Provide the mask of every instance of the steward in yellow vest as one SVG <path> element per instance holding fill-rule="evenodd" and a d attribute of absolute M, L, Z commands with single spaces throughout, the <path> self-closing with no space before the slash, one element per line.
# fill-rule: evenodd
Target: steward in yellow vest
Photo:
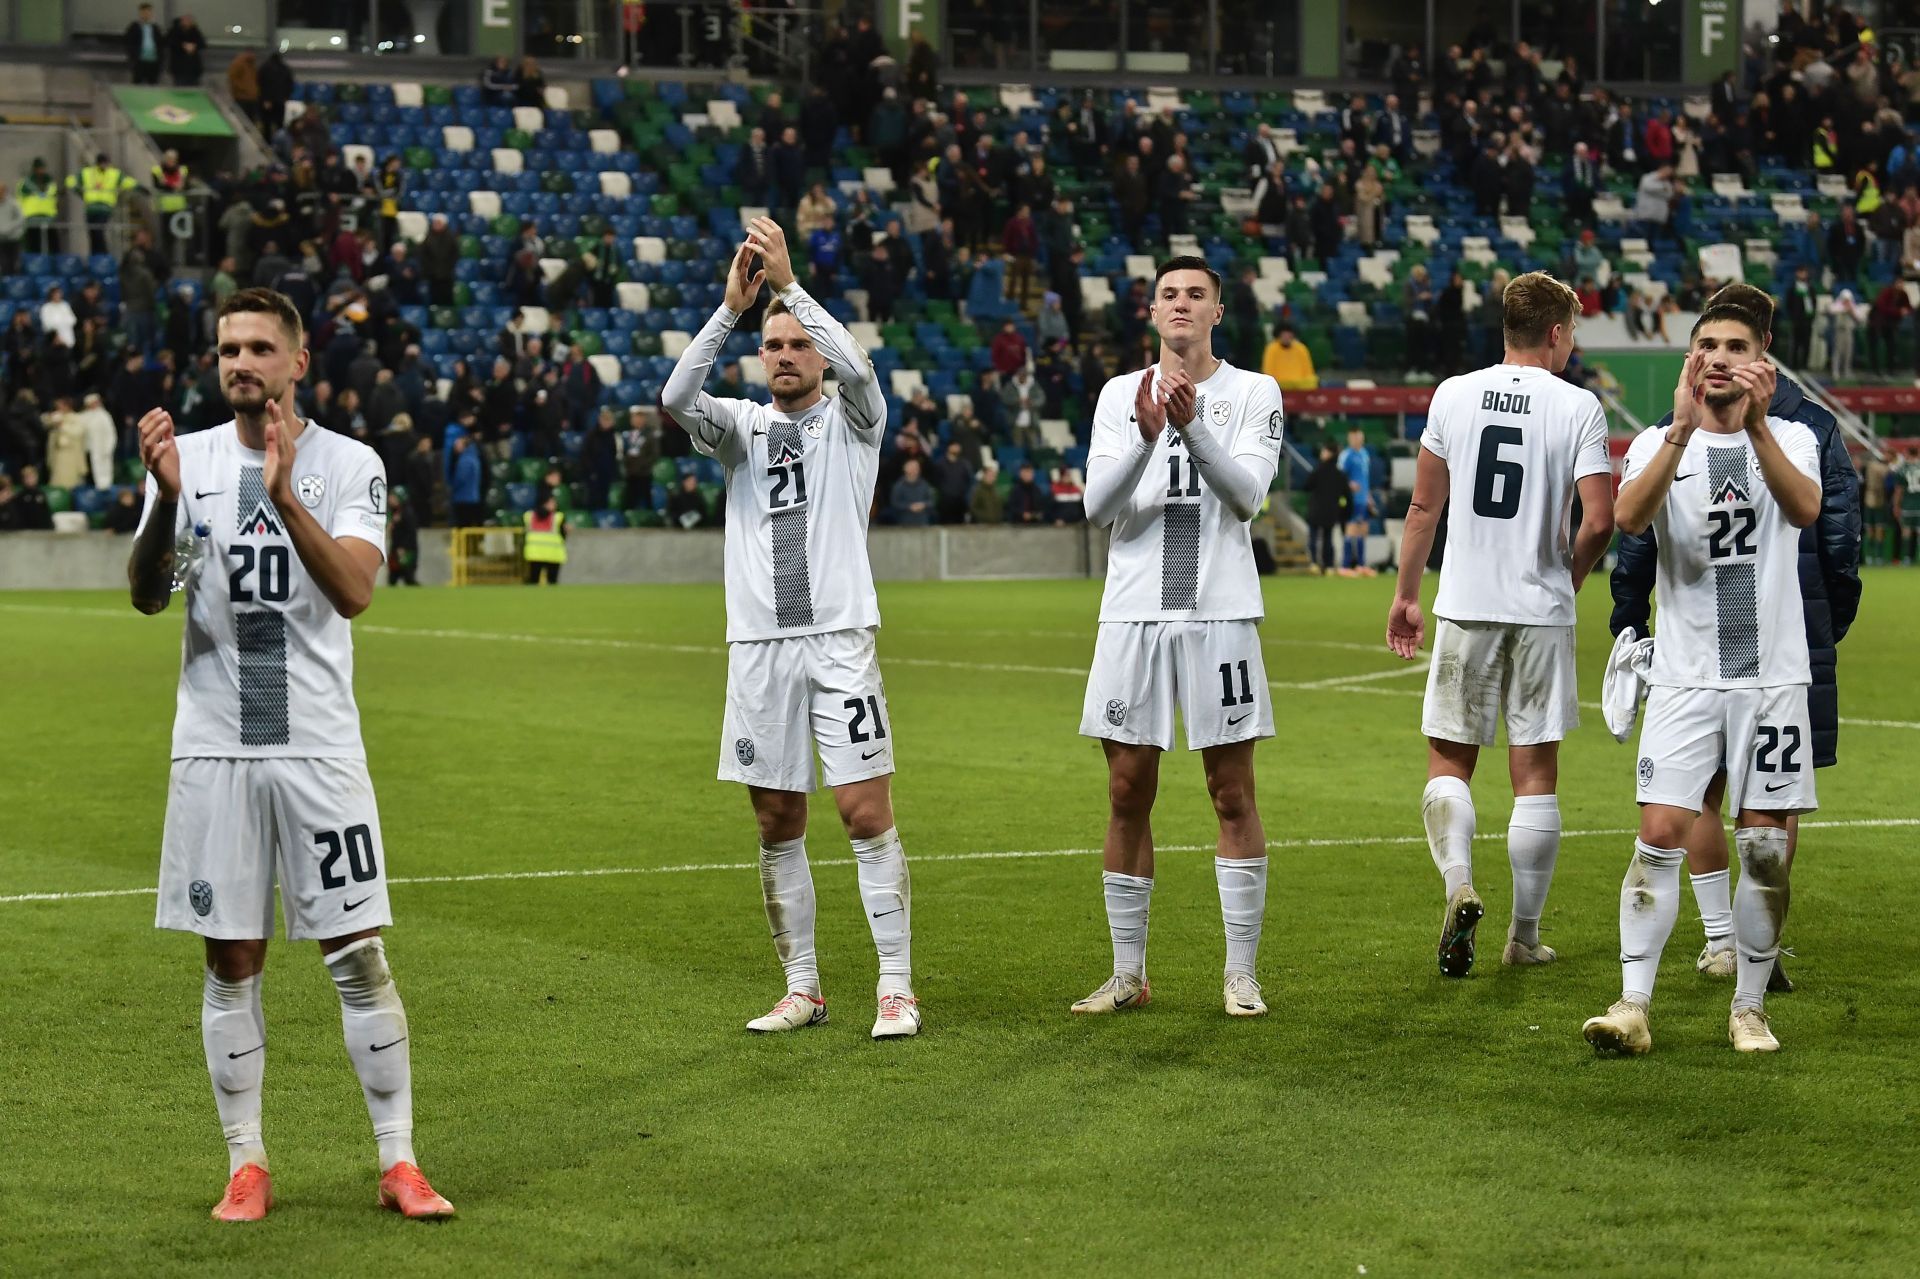
<path fill-rule="evenodd" d="M 165 216 L 188 208 L 186 193 L 190 176 L 190 169 L 181 162 L 177 151 L 170 149 L 163 154 L 162 163 L 153 167 L 151 171 L 152 186 L 155 192 L 157 211 Z"/>
<path fill-rule="evenodd" d="M 96 154 L 94 163 L 77 174 L 68 176 L 65 185 L 69 191 L 78 193 L 82 199 L 89 232 L 90 252 L 100 254 L 107 252 L 106 230 L 122 193 L 136 188 L 137 184 L 132 177 L 110 164 L 107 154 Z"/>
<path fill-rule="evenodd" d="M 561 566 L 567 561 L 566 538 L 568 534 L 566 514 L 558 510 L 555 500 L 551 496 L 538 507 L 525 513 L 524 558 L 527 565 L 529 585 L 537 583 L 544 577 L 549 583 L 558 584 Z"/>
<path fill-rule="evenodd" d="M 15 194 L 26 222 L 26 244 L 28 252 L 55 253 L 59 251 L 56 224 L 58 216 L 58 187 L 43 158 L 34 158 L 28 176 L 21 181 Z"/>

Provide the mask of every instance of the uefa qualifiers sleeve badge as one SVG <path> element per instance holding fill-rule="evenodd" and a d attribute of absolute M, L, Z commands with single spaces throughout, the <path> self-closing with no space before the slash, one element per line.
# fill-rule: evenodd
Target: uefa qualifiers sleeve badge
<path fill-rule="evenodd" d="M 376 476 L 369 481 L 369 497 L 374 513 L 382 515 L 386 514 L 386 483 L 383 478 Z"/>

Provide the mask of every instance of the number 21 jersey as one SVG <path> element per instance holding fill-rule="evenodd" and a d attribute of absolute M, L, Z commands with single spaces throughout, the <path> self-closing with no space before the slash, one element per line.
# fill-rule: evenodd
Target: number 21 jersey
<path fill-rule="evenodd" d="M 1446 462 L 1449 477 L 1447 542 L 1434 613 L 1449 620 L 1552 626 L 1572 626 L 1577 619 L 1571 573 L 1570 510 L 1577 480 L 1611 471 L 1604 412 L 1596 396 L 1539 367 L 1501 364 L 1445 380 L 1434 394 L 1420 445 Z"/>

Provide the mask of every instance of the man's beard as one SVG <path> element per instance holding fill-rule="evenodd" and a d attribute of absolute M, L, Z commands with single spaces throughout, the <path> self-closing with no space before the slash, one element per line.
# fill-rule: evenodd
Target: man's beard
<path fill-rule="evenodd" d="M 1715 408 L 1724 408 L 1737 402 L 1747 394 L 1746 389 L 1735 384 L 1724 388 L 1715 389 L 1709 388 L 1703 397 L 1706 405 Z"/>
<path fill-rule="evenodd" d="M 817 390 L 821 382 L 821 377 L 815 377 L 809 380 L 805 374 L 795 373 L 791 375 L 797 380 L 795 385 L 790 389 L 778 386 L 770 388 L 777 398 L 790 399 L 801 398 Z M 776 380 L 781 375 L 775 374 Z"/>
<path fill-rule="evenodd" d="M 236 412 L 257 413 L 263 412 L 268 402 L 279 399 L 264 382 L 251 381 L 227 387 L 225 393 L 229 403 Z"/>

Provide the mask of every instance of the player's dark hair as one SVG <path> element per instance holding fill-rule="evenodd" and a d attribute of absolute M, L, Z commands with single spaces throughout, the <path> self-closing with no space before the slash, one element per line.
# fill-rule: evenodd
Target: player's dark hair
<path fill-rule="evenodd" d="M 780 298 L 776 297 L 770 300 L 763 314 L 761 327 L 763 334 L 767 322 L 779 315 L 792 314 L 790 309 Z"/>
<path fill-rule="evenodd" d="M 1749 312 L 1755 321 L 1756 332 L 1764 339 L 1771 332 L 1776 304 L 1774 298 L 1768 292 L 1743 282 L 1733 282 L 1722 287 L 1707 299 L 1707 306 L 1726 305 L 1737 306 Z"/>
<path fill-rule="evenodd" d="M 1205 273 L 1212 283 L 1216 299 L 1222 295 L 1222 281 L 1220 275 L 1209 265 L 1205 259 L 1194 255 L 1180 255 L 1168 259 L 1158 265 L 1153 283 L 1153 290 L 1156 296 L 1160 279 L 1172 271 L 1193 270 Z"/>
<path fill-rule="evenodd" d="M 295 349 L 303 345 L 305 338 L 304 324 L 298 310 L 287 296 L 273 289 L 256 287 L 240 290 L 229 296 L 218 312 L 217 321 L 234 314 L 249 313 L 267 314 L 278 320 L 287 333 Z"/>
<path fill-rule="evenodd" d="M 1710 302 L 1700 314 L 1689 335 L 1689 348 L 1704 325 L 1717 322 L 1736 322 L 1747 328 L 1753 336 L 1757 346 L 1764 346 L 1766 332 L 1751 309 L 1745 306 L 1729 302 Z"/>

